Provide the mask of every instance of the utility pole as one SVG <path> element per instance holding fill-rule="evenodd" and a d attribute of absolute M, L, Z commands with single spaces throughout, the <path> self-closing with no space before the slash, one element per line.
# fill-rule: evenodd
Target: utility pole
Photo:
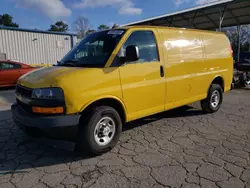
<path fill-rule="evenodd" d="M 237 59 L 239 64 L 240 60 L 240 56 L 241 48 L 241 26 L 239 25 L 237 26 L 237 30 L 238 44 L 238 54 L 237 52 L 238 58 Z"/>

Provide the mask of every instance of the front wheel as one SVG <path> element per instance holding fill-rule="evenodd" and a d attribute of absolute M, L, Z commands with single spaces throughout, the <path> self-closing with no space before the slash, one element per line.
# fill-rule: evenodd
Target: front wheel
<path fill-rule="evenodd" d="M 80 123 L 79 128 L 78 136 L 75 149 L 82 153 L 87 153 L 92 155 L 98 155 L 110 151 L 117 143 L 122 130 L 122 122 L 118 112 L 113 108 L 109 106 L 100 106 L 94 108 L 90 111 L 86 117 L 83 117 Z"/>
<path fill-rule="evenodd" d="M 213 113 L 218 111 L 222 103 L 223 99 L 223 91 L 222 87 L 218 84 L 212 84 L 209 90 L 207 98 L 201 101 L 201 106 L 203 111 L 207 113 Z"/>

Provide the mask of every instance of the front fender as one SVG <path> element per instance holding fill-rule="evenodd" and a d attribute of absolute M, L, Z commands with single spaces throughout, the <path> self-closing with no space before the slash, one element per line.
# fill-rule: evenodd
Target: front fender
<path fill-rule="evenodd" d="M 125 116 L 125 120 L 127 120 L 127 110 L 125 105 L 123 101 L 119 97 L 110 95 L 107 95 L 103 96 L 97 97 L 89 101 L 82 106 L 79 111 L 82 112 L 89 106 L 94 103 L 100 100 L 108 99 L 112 99 L 115 100 L 120 103 L 124 111 Z"/>

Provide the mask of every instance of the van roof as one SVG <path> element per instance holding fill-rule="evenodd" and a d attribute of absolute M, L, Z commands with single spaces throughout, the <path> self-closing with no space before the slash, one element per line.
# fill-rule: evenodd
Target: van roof
<path fill-rule="evenodd" d="M 142 25 L 139 25 L 135 26 L 126 26 L 114 28 L 115 29 L 120 29 L 118 28 L 123 29 L 138 28 L 155 28 L 166 29 L 181 30 L 189 31 L 198 32 L 206 33 L 221 34 L 225 34 L 222 32 L 217 31 L 205 30 L 196 29 L 188 28 L 182 28 L 176 27 L 160 26 L 156 26 Z"/>

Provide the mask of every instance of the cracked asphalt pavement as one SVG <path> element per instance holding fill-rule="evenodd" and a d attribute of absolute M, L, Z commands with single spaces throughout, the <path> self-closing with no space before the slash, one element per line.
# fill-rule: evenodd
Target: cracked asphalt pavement
<path fill-rule="evenodd" d="M 72 151 L 74 144 L 69 142 L 54 140 L 43 138 L 36 139 L 28 137 L 13 124 L 8 107 L 12 99 L 13 91 L 0 91 L 3 107 L 0 112 L 0 188 L 21 187 L 25 188 L 34 187 L 38 188 L 49 187 L 70 187 L 121 188 L 125 187 L 158 188 L 167 187 L 176 188 L 180 187 L 185 188 L 250 188 L 250 162 L 249 158 L 250 150 L 250 89 L 241 90 L 234 90 L 224 95 L 224 102 L 222 107 L 216 114 L 201 114 L 199 104 L 194 104 L 156 115 L 130 123 L 125 126 L 119 142 L 112 151 L 101 156 L 90 158 L 81 156 Z"/>

